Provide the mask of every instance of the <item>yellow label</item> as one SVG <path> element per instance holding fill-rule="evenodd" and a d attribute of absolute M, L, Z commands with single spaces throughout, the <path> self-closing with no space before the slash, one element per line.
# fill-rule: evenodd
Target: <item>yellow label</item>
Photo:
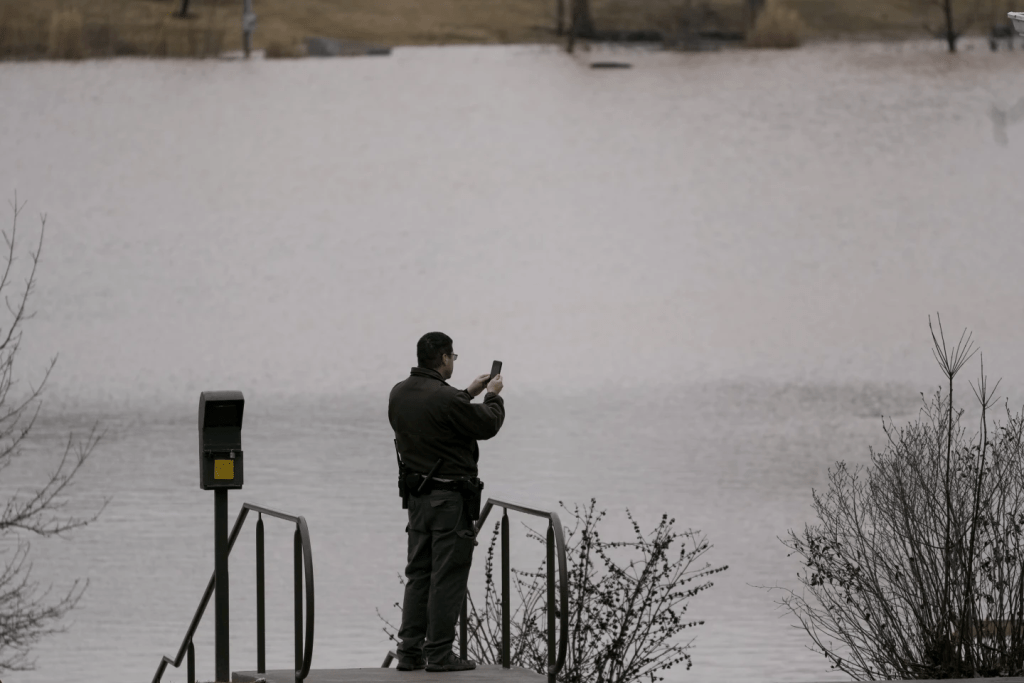
<path fill-rule="evenodd" d="M 221 460 L 219 459 L 214 461 L 214 480 L 225 479 L 229 480 L 233 478 L 234 460 Z"/>

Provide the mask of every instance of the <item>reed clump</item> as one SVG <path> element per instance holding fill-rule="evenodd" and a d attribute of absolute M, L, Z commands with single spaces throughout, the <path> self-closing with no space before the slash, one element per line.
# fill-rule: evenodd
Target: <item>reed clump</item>
<path fill-rule="evenodd" d="M 807 28 L 800 15 L 796 10 L 783 6 L 779 0 L 767 0 L 755 23 L 753 28 L 746 37 L 746 46 L 753 48 L 771 48 L 782 49 L 800 47 Z"/>

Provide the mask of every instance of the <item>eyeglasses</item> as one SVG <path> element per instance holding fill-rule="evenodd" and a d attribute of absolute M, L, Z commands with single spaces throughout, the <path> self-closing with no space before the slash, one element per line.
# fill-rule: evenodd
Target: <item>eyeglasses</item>
<path fill-rule="evenodd" d="M 458 355 L 453 353 L 454 354 L 450 354 L 451 357 L 453 361 L 456 360 L 457 360 Z"/>

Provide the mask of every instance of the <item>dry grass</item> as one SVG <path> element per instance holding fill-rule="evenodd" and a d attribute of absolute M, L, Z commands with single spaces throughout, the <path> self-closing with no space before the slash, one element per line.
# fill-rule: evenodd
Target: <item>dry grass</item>
<path fill-rule="evenodd" d="M 0 0 L 0 58 L 15 59 L 77 59 L 128 55 L 202 58 L 216 55 L 224 51 L 231 6 L 227 0 L 199 0 L 200 10 L 186 20 L 171 15 L 179 3 L 130 0 Z"/>
<path fill-rule="evenodd" d="M 259 13 L 258 24 L 253 37 L 253 49 L 265 49 L 265 57 L 270 58 L 278 58 L 285 59 L 305 56 L 306 52 L 304 41 L 304 35 L 321 35 L 298 30 L 284 17 Z M 239 33 L 239 45 L 237 49 L 241 49 L 241 37 Z"/>
<path fill-rule="evenodd" d="M 38 59 L 53 54 L 90 57 L 129 55 L 201 57 L 241 48 L 241 3 L 237 0 L 190 0 L 190 20 L 173 17 L 181 0 L 0 0 L 0 59 Z M 307 36 L 324 36 L 393 46 L 465 43 L 540 43 L 562 41 L 556 34 L 555 0 L 429 0 L 255 0 L 259 20 L 252 47 L 279 56 L 294 56 Z M 937 17 L 928 8 L 930 0 L 785 0 L 785 8 L 796 12 L 805 25 L 800 34 L 803 38 L 824 38 L 857 35 L 892 37 L 926 37 L 921 24 Z M 667 36 L 683 34 L 695 27 L 740 33 L 747 29 L 746 0 L 590 0 L 597 30 L 658 31 Z M 991 19 L 1012 10 L 1024 11 L 1024 0 L 980 0 L 983 16 L 971 32 L 986 35 Z M 786 34 L 786 21 L 775 18 L 767 24 L 777 37 Z M 67 18 L 76 12 L 81 18 L 79 44 L 74 22 Z M 973 10 L 975 0 L 955 0 L 958 5 Z"/>
<path fill-rule="evenodd" d="M 782 5 L 780 0 L 767 0 L 764 7 L 760 13 L 752 30 L 747 34 L 746 43 L 748 47 L 757 48 L 794 48 L 800 45 L 808 29 L 797 11 Z"/>
<path fill-rule="evenodd" d="M 48 14 L 26 12 L 25 5 L 17 5 L 11 1 L 0 5 L 0 57 L 5 58 L 24 55 L 33 56 L 45 56 L 49 42 L 48 29 Z"/>
<path fill-rule="evenodd" d="M 81 59 L 85 55 L 84 32 L 84 24 L 81 12 L 75 9 L 59 10 L 52 13 L 49 24 L 49 29 L 47 57 L 51 59 Z"/>
<path fill-rule="evenodd" d="M 289 43 L 278 41 L 274 41 L 268 43 L 265 49 L 265 57 L 269 59 L 279 59 L 298 58 L 306 56 L 306 49 L 304 44 L 300 43 Z"/>
<path fill-rule="evenodd" d="M 183 20 L 178 18 L 166 17 L 154 28 L 149 49 L 146 54 L 158 57 L 185 57 L 200 58 L 216 56 L 222 52 L 226 31 L 224 27 L 210 21 L 204 22 L 197 20 Z"/>
<path fill-rule="evenodd" d="M 934 27 L 941 23 L 942 18 L 935 0 L 813 0 L 786 0 L 786 6 L 798 12 L 808 27 L 806 37 L 827 38 L 850 37 L 913 38 L 927 38 L 928 34 L 922 26 L 927 23 Z M 993 22 L 1004 23 L 1008 11 L 1024 11 L 1024 0 L 953 0 L 954 13 L 958 26 L 972 19 L 973 23 L 967 30 L 967 35 L 987 35 Z"/>

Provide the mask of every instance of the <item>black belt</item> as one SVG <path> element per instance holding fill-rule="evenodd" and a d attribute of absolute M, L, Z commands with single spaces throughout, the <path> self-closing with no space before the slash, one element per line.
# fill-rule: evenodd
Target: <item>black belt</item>
<path fill-rule="evenodd" d="M 428 485 L 434 490 L 456 491 L 460 491 L 464 488 L 464 483 L 460 481 L 456 481 L 444 482 L 432 479 Z"/>
<path fill-rule="evenodd" d="M 419 491 L 425 476 L 413 473 L 405 475 L 409 478 L 405 482 L 406 495 L 417 496 L 427 494 L 435 490 L 452 491 L 460 493 L 464 500 L 469 519 L 473 521 L 479 518 L 481 495 L 484 483 L 477 478 L 449 481 L 439 481 L 432 478 L 426 482 L 421 493 L 413 493 Z"/>
<path fill-rule="evenodd" d="M 406 483 L 408 490 L 411 495 L 420 495 L 428 493 L 432 490 L 441 490 L 467 493 L 475 489 L 478 484 L 481 489 L 483 484 L 477 479 L 465 479 L 446 481 L 442 481 L 432 478 L 427 482 L 423 489 L 422 494 L 416 493 L 420 491 L 420 486 L 423 482 L 426 476 L 416 473 L 408 473 Z"/>

